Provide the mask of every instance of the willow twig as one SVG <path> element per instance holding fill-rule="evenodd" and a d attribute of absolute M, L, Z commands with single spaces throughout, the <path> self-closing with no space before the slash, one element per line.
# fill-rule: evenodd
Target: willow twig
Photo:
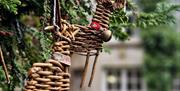
<path fill-rule="evenodd" d="M 1 47 L 0 45 L 0 60 L 2 64 L 4 72 L 5 72 L 6 79 L 8 84 L 10 83 L 9 73 L 8 73 L 6 65 L 4 59 Z"/>

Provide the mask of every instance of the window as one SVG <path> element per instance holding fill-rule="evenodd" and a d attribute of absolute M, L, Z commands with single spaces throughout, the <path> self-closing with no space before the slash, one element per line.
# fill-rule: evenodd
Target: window
<path fill-rule="evenodd" d="M 107 83 L 107 86 L 106 86 L 108 90 L 109 91 L 119 91 L 121 88 L 121 83 L 119 82 L 121 82 L 119 78 L 121 78 L 120 75 L 121 77 L 120 73 L 121 75 L 120 70 L 116 69 L 110 70 L 110 68 L 107 72 L 107 78 L 106 76 L 107 81 L 106 79 Z"/>
<path fill-rule="evenodd" d="M 105 76 L 106 82 L 104 87 L 106 87 L 106 91 L 146 91 L 145 88 L 145 86 L 142 78 L 142 74 L 140 70 L 138 69 L 106 69 Z"/>
<path fill-rule="evenodd" d="M 127 87 L 128 91 L 140 91 L 142 88 L 142 81 L 141 72 L 138 70 L 136 70 L 132 69 L 134 70 L 128 70 L 127 73 L 127 81 L 128 79 Z"/>

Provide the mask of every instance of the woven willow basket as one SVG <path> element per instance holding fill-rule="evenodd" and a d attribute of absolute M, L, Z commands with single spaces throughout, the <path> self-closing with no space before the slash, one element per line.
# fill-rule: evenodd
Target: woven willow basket
<path fill-rule="evenodd" d="M 70 88 L 70 74 L 64 71 L 66 69 L 65 66 L 64 66 L 57 61 L 53 60 L 54 59 L 50 59 L 45 63 L 37 63 L 33 64 L 33 66 L 30 70 L 29 75 L 29 79 L 31 79 L 26 82 L 27 83 L 25 87 L 24 91 L 68 91 Z"/>

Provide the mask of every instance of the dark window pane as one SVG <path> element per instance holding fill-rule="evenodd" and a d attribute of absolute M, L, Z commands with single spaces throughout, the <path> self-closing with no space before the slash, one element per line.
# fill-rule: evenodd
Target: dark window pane
<path fill-rule="evenodd" d="M 120 82 L 119 78 L 120 80 L 120 74 L 121 74 L 119 69 L 107 69 L 106 77 L 107 87 L 108 90 L 113 90 L 111 89 L 120 90 L 121 89 Z M 111 83 L 111 81 L 112 81 L 112 82 Z M 114 82 L 113 83 L 113 81 L 114 81 Z"/>
<path fill-rule="evenodd" d="M 119 81 L 117 84 L 117 89 L 121 89 L 121 85 Z"/>
<path fill-rule="evenodd" d="M 142 77 L 142 73 L 139 71 L 137 71 L 137 77 L 140 78 Z"/>
<path fill-rule="evenodd" d="M 138 90 L 142 89 L 141 83 L 139 81 L 137 84 L 137 89 L 140 89 Z"/>
<path fill-rule="evenodd" d="M 107 80 L 107 87 L 108 91 L 120 91 L 121 89 L 122 84 L 125 85 L 126 85 L 127 89 L 127 91 L 139 91 L 143 89 L 142 85 L 143 83 L 142 84 L 143 80 L 142 82 L 141 70 L 140 72 L 138 69 L 127 69 L 126 72 L 127 72 L 126 74 L 127 78 L 126 76 L 127 83 L 122 83 L 121 78 L 122 80 L 121 75 L 126 75 L 124 74 L 126 73 L 122 74 L 120 69 L 108 69 L 106 74 Z M 115 77 L 116 81 L 117 82 L 113 82 L 112 79 L 114 79 L 113 77 Z M 111 79 L 109 82 L 108 79 Z M 112 75 L 112 78 L 111 77 Z M 111 78 L 108 78 L 109 77 Z"/>
<path fill-rule="evenodd" d="M 108 89 L 108 90 L 112 89 L 112 84 L 108 83 L 108 87 L 107 85 Z"/>
<path fill-rule="evenodd" d="M 128 71 L 127 74 L 128 78 L 130 78 L 132 74 L 131 71 Z"/>
<path fill-rule="evenodd" d="M 132 84 L 130 83 L 129 82 L 127 86 L 128 90 L 131 90 L 132 88 Z"/>

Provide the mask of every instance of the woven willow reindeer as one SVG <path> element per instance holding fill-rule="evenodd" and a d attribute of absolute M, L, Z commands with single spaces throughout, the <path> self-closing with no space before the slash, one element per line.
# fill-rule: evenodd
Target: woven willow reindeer
<path fill-rule="evenodd" d="M 75 53 L 86 56 L 86 61 L 84 69 L 83 76 L 81 83 L 81 87 L 83 86 L 85 79 L 89 62 L 89 57 L 91 56 L 95 56 L 95 58 L 92 71 L 91 76 L 89 83 L 90 87 L 93 80 L 97 61 L 99 53 L 100 52 L 102 51 L 102 46 L 103 42 L 106 42 L 110 40 L 112 35 L 111 31 L 109 29 L 109 19 L 111 15 L 112 12 L 117 9 L 123 8 L 124 4 L 124 1 L 120 0 L 116 0 L 114 3 L 110 0 L 97 0 L 97 5 L 96 10 L 91 23 L 87 26 L 75 25 L 67 23 L 66 21 L 61 19 L 59 4 L 59 0 L 54 0 L 54 11 L 53 24 L 52 26 L 48 26 L 44 29 L 53 31 L 54 38 L 55 42 L 53 45 L 53 50 L 51 58 L 44 63 L 34 63 L 32 68 L 28 71 L 28 78 L 25 83 L 24 91 L 69 91 L 70 89 L 70 75 L 69 70 L 71 63 L 70 55 L 74 53 Z"/>

